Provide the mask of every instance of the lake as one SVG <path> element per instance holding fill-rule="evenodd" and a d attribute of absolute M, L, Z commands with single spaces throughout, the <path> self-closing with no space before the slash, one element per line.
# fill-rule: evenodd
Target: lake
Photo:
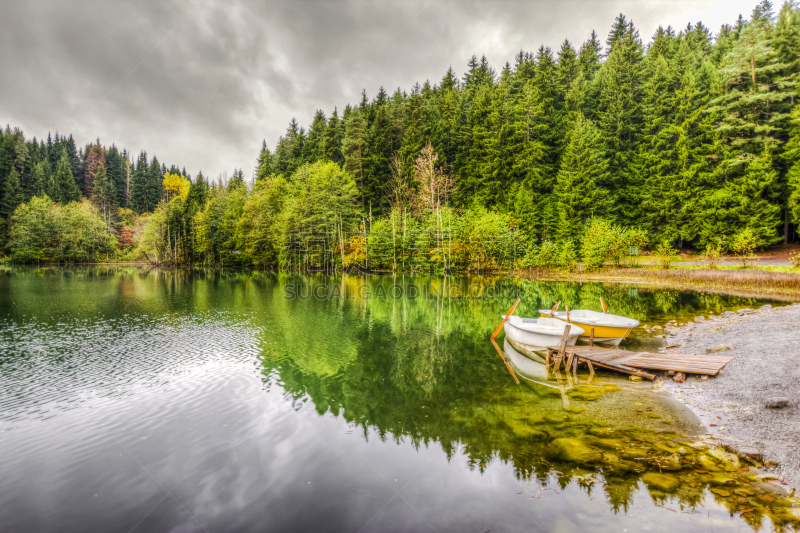
<path fill-rule="evenodd" d="M 572 308 L 600 309 L 600 296 L 614 312 L 652 325 L 776 301 L 664 289 L 652 290 L 626 285 L 478 278 L 292 275 L 266 272 L 164 271 L 133 267 L 13 268 L 0 269 L 0 528 L 3 532 L 452 531 L 764 531 L 795 527 L 782 499 L 754 490 L 745 477 L 689 446 L 704 430 L 693 415 L 651 386 L 601 372 L 591 385 L 583 368 L 564 398 L 554 382 L 514 378 L 488 338 L 515 299 L 522 299 L 516 314 L 529 317 L 561 300 Z M 667 342 L 638 329 L 629 345 L 655 347 Z M 501 335 L 498 346 L 512 356 Z"/>

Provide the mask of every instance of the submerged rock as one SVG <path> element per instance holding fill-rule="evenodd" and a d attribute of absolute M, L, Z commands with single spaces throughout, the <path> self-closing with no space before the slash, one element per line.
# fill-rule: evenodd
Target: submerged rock
<path fill-rule="evenodd" d="M 556 439 L 551 442 L 546 452 L 549 457 L 553 459 L 559 459 L 567 462 L 587 464 L 595 464 L 602 461 L 602 454 L 578 439 L 565 437 Z"/>
<path fill-rule="evenodd" d="M 706 317 L 700 316 L 694 318 L 694 322 L 699 323 L 703 322 L 707 319 L 704 318 Z"/>
<path fill-rule="evenodd" d="M 679 372 L 678 373 L 674 375 L 673 380 L 676 382 L 681 383 L 685 382 L 685 376 L 683 373 Z"/>
<path fill-rule="evenodd" d="M 654 489 L 666 492 L 672 492 L 680 486 L 680 481 L 672 475 L 653 472 L 648 472 L 642 476 L 642 480 L 650 489 Z"/>

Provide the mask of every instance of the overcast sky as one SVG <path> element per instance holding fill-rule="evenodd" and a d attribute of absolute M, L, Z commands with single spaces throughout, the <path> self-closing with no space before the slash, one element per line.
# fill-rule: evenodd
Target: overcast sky
<path fill-rule="evenodd" d="M 142 149 L 166 163 L 183 166 L 194 176 L 198 170 L 211 177 L 240 166 L 250 176 L 263 138 L 272 149 L 293 116 L 306 128 L 317 108 L 329 115 L 333 107 L 359 101 L 362 88 L 373 98 L 379 87 L 408 89 L 417 81 L 438 82 L 451 64 L 460 77 L 470 56 L 485 54 L 497 70 L 520 49 L 534 51 L 543 44 L 557 50 L 565 37 L 577 48 L 595 29 L 604 41 L 615 16 L 621 12 L 634 21 L 646 42 L 659 24 L 679 27 L 701 20 L 716 33 L 721 23 L 733 23 L 740 13 L 750 16 L 755 0 L 587 0 L 529 1 L 405 0 L 401 2 L 297 0 L 267 2 L 252 0 L 3 0 L 0 9 L 0 123 L 22 127 L 27 137 L 45 137 L 48 131 L 72 134 L 80 146 L 99 138 L 108 147 L 112 142 L 137 153 Z"/>

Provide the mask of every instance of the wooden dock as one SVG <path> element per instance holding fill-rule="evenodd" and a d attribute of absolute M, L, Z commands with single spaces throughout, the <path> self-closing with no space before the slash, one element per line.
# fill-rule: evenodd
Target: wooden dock
<path fill-rule="evenodd" d="M 560 368 L 562 359 L 566 359 L 566 369 L 580 361 L 589 363 L 591 369 L 595 365 L 654 380 L 655 376 L 641 369 L 672 370 L 670 371 L 698 374 L 715 375 L 734 357 L 689 355 L 657 354 L 642 352 L 634 352 L 617 349 L 612 349 L 595 346 L 571 346 L 562 348 L 555 346 L 547 348 L 547 360 L 554 362 L 556 368 Z"/>
<path fill-rule="evenodd" d="M 633 352 L 620 349 L 605 348 L 594 345 L 594 328 L 590 333 L 590 344 L 586 346 L 565 346 L 571 325 L 567 324 L 560 345 L 547 347 L 547 356 L 546 361 L 548 366 L 553 362 L 554 370 L 558 371 L 563 360 L 566 360 L 565 370 L 576 370 L 578 362 L 587 362 L 593 377 L 595 365 L 653 380 L 656 376 L 641 369 L 654 369 L 696 374 L 715 375 L 734 357 L 669 354 L 656 354 L 644 352 Z"/>

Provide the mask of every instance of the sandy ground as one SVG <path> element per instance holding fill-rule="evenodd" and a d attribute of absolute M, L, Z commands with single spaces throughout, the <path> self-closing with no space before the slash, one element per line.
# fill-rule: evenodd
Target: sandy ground
<path fill-rule="evenodd" d="M 717 376 L 703 381 L 700 376 L 690 375 L 683 384 L 664 375 L 661 385 L 696 413 L 711 434 L 728 439 L 734 439 L 758 449 L 765 459 L 778 464 L 773 472 L 785 476 L 787 482 L 800 489 L 800 304 L 795 303 L 789 306 L 774 308 L 767 307 L 738 314 L 729 312 L 668 330 L 668 348 L 667 353 L 706 354 L 706 348 L 728 344 L 732 348 L 723 354 L 735 357 Z M 767 408 L 766 403 L 773 397 L 789 398 L 789 406 L 777 409 Z"/>

